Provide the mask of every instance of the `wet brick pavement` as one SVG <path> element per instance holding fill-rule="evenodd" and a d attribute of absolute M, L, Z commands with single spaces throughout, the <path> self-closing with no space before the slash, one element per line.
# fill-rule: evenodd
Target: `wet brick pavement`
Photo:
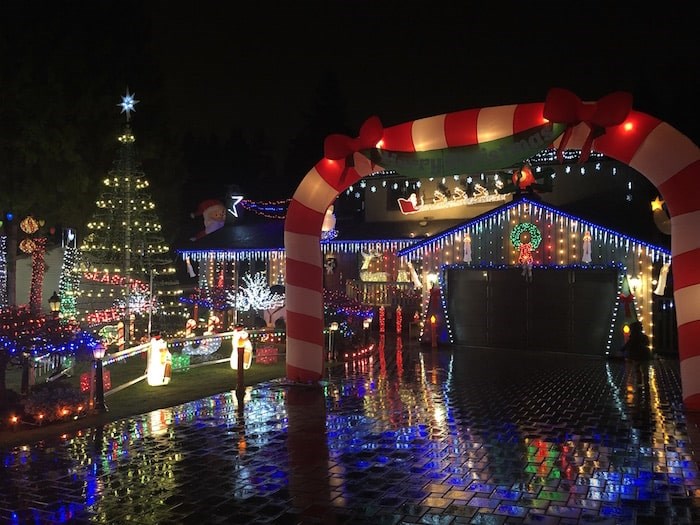
<path fill-rule="evenodd" d="M 370 355 L 334 368 L 319 386 L 304 386 L 275 381 L 248 388 L 242 405 L 232 391 L 88 430 L 66 440 L 3 450 L 0 477 L 0 523 L 21 524 L 86 523 L 135 524 L 425 524 L 700 524 L 700 483 L 681 400 L 677 360 L 655 360 L 641 378 L 624 362 L 560 354 L 540 354 L 465 348 L 422 349 L 405 346 L 394 338 L 379 341 Z"/>

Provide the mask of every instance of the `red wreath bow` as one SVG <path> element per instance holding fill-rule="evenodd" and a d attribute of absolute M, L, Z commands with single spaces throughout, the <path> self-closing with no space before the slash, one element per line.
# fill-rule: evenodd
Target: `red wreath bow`
<path fill-rule="evenodd" d="M 379 118 L 373 115 L 361 126 L 358 138 L 353 138 L 340 134 L 332 134 L 325 138 L 324 145 L 324 154 L 326 158 L 333 160 L 338 160 L 351 158 L 354 153 L 364 149 L 374 148 L 378 142 L 382 139 L 383 133 L 383 127 Z"/>
<path fill-rule="evenodd" d="M 634 299 L 634 295 L 630 293 L 630 294 L 626 295 L 624 294 L 620 294 L 619 298 L 625 308 L 625 316 L 627 317 L 631 317 L 631 306 L 633 303 Z"/>
<path fill-rule="evenodd" d="M 560 162 L 563 162 L 563 152 L 575 126 L 582 122 L 586 123 L 590 130 L 581 151 L 580 163 L 586 162 L 590 154 L 594 139 L 604 134 L 607 127 L 618 125 L 623 123 L 632 109 L 632 95 L 626 92 L 618 91 L 607 95 L 596 102 L 585 103 L 572 92 L 561 88 L 554 88 L 549 91 L 544 104 L 543 117 L 552 122 L 561 123 L 567 126 L 557 151 L 557 156 Z"/>

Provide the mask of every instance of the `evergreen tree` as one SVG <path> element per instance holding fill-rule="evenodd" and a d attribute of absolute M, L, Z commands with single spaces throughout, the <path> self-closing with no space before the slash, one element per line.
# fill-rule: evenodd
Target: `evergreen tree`
<path fill-rule="evenodd" d="M 158 297 L 160 314 L 174 314 L 179 308 L 176 296 L 179 292 L 173 256 L 163 237 L 161 224 L 149 192 L 149 182 L 141 168 L 130 123 L 130 115 L 138 101 L 128 91 L 122 99 L 122 112 L 126 114 L 126 123 L 118 138 L 119 149 L 112 168 L 103 182 L 103 189 L 96 203 L 97 209 L 87 224 L 88 233 L 81 245 L 81 260 L 84 273 L 78 301 L 78 310 L 83 312 L 112 311 L 116 316 L 91 317 L 88 322 L 94 325 L 117 320 L 116 314 L 127 322 L 131 314 L 151 315 L 155 307 L 150 298 L 150 289 L 154 297 Z"/>

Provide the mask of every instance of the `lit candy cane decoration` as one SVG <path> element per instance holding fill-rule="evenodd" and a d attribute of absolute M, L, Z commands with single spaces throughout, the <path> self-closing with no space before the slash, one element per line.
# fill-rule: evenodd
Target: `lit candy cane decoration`
<path fill-rule="evenodd" d="M 197 323 L 195 319 L 191 318 L 187 320 L 185 327 L 185 337 L 190 337 L 194 335 L 194 332 L 197 326 Z"/>
<path fill-rule="evenodd" d="M 660 270 L 659 276 L 658 280 L 657 285 L 653 292 L 656 295 L 664 296 L 667 282 L 667 278 L 670 267 L 670 263 L 665 263 Z"/>
<path fill-rule="evenodd" d="M 123 321 L 119 321 L 117 325 L 118 339 L 117 338 L 119 350 L 124 350 L 125 348 L 125 325 Z"/>
<path fill-rule="evenodd" d="M 326 141 L 326 154 L 304 178 L 293 196 L 285 221 L 287 328 L 287 375 L 289 380 L 318 381 L 323 375 L 323 271 L 320 244 L 321 228 L 326 209 L 342 191 L 371 173 L 388 169 L 412 153 L 440 150 L 447 156 L 451 149 L 484 144 L 485 155 L 471 164 L 470 168 L 497 169 L 517 162 L 511 155 L 518 154 L 520 161 L 531 155 L 530 146 L 544 149 L 552 145 L 573 150 L 595 146 L 596 151 L 629 165 L 650 180 L 664 197 L 672 224 L 672 253 L 674 269 L 674 294 L 677 316 L 683 397 L 686 408 L 700 411 L 700 345 L 695 344 L 700 338 L 700 238 L 697 234 L 700 213 L 700 149 L 691 140 L 664 122 L 626 107 L 627 97 L 606 97 L 599 103 L 584 103 L 564 90 L 552 89 L 547 97 L 547 102 L 502 106 L 468 110 L 411 121 L 384 130 L 375 116 L 364 124 L 357 139 L 331 135 Z M 522 135 L 529 130 L 534 131 L 523 140 L 506 143 L 506 147 L 487 150 L 490 142 Z M 372 160 L 359 152 L 380 142 L 385 153 Z M 552 102 L 560 103 L 565 111 L 553 111 Z"/>

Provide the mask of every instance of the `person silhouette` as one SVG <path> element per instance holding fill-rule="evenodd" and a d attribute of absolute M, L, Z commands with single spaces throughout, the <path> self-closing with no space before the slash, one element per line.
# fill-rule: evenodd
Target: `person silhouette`
<path fill-rule="evenodd" d="M 649 350 L 650 339 L 643 331 L 641 322 L 637 321 L 630 324 L 630 333 L 628 338 L 622 349 L 623 355 L 628 359 L 639 362 L 644 362 L 651 359 L 650 348 Z"/>
<path fill-rule="evenodd" d="M 653 366 L 650 348 L 650 339 L 643 331 L 641 322 L 636 321 L 630 324 L 630 332 L 627 340 L 622 349 L 625 362 L 627 386 L 627 403 L 630 409 L 630 416 L 633 426 L 640 428 L 651 428 L 651 403 L 650 380 L 650 370 Z"/>
<path fill-rule="evenodd" d="M 649 346 L 650 340 L 648 336 L 643 332 L 642 323 L 638 321 L 630 323 L 630 333 L 626 342 L 622 348 L 622 353 L 629 366 L 628 368 L 634 391 L 639 390 L 638 394 L 641 396 L 638 402 L 642 401 L 646 398 L 645 394 L 648 393 L 648 380 L 649 362 L 651 359 L 651 354 Z"/>

